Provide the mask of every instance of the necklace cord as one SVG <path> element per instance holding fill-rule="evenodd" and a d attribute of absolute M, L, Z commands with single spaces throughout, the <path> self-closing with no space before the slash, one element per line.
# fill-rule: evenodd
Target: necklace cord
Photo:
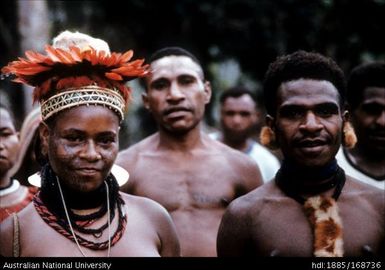
<path fill-rule="evenodd" d="M 58 177 L 56 177 L 57 182 L 58 184 L 59 190 L 61 197 L 67 220 L 68 223 L 73 237 L 76 243 L 78 248 L 82 254 L 84 256 L 82 257 L 87 257 L 83 250 L 81 248 L 79 244 L 76 236 L 73 229 L 68 213 L 66 205 L 63 194 L 61 187 L 60 180 L 59 182 Z"/>

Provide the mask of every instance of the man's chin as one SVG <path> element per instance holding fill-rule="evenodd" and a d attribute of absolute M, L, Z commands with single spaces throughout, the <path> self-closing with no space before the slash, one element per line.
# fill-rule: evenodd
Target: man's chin
<path fill-rule="evenodd" d="M 194 129 L 195 126 L 194 125 L 190 125 L 181 123 L 180 124 L 176 123 L 175 124 L 167 126 L 165 129 L 167 132 L 173 135 L 184 135 L 186 134 L 193 129 Z"/>

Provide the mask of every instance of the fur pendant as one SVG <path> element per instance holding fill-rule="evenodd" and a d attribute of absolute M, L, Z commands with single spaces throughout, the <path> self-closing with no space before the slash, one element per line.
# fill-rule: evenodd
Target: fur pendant
<path fill-rule="evenodd" d="M 321 196 L 315 196 L 307 199 L 304 205 L 304 209 L 306 214 L 313 229 L 314 237 L 314 257 L 342 257 L 344 252 L 343 247 L 343 232 L 342 221 L 339 215 L 337 203 L 334 199 Z"/>

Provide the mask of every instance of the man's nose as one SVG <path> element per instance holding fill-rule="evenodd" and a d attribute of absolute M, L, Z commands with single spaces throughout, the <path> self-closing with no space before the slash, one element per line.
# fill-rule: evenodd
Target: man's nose
<path fill-rule="evenodd" d="M 170 86 L 170 87 L 168 95 L 168 100 L 177 101 L 184 99 L 184 94 L 180 87 L 177 83 L 173 82 Z"/>
<path fill-rule="evenodd" d="M 242 116 L 238 114 L 237 114 L 233 116 L 233 120 L 232 118 L 234 124 L 238 124 L 238 125 L 242 123 Z"/>
<path fill-rule="evenodd" d="M 301 124 L 300 129 L 305 131 L 312 132 L 316 132 L 322 129 L 323 127 L 316 115 L 312 112 L 308 112 L 305 117 L 302 123 Z"/>
<path fill-rule="evenodd" d="M 382 111 L 376 120 L 376 124 L 380 126 L 385 127 L 385 110 L 382 110 Z"/>

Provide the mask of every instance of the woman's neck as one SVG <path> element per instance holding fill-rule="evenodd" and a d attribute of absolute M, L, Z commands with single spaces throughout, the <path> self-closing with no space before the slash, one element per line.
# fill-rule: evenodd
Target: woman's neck
<path fill-rule="evenodd" d="M 12 181 L 11 177 L 8 176 L 10 175 L 4 175 L 4 176 L 0 178 L 0 189 L 4 189 L 10 187 L 12 185 Z"/>

